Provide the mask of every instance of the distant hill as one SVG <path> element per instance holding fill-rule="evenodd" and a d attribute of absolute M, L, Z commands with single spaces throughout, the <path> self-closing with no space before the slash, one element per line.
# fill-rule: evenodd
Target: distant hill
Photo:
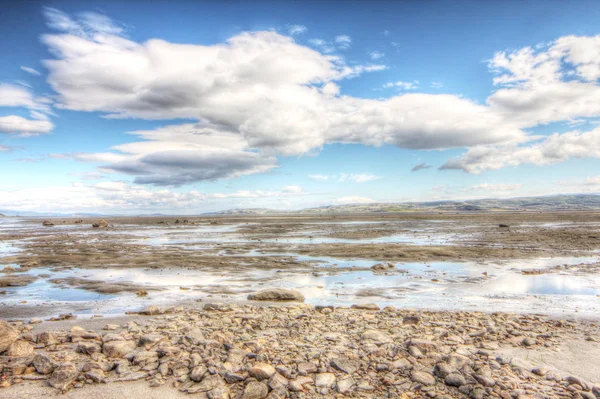
<path fill-rule="evenodd" d="M 573 195 L 560 195 L 503 199 L 484 199 L 456 201 L 407 202 L 403 203 L 378 203 L 331 205 L 291 211 L 271 210 L 262 208 L 258 209 L 236 209 L 212 213 L 218 215 L 257 215 L 290 213 L 311 214 L 334 213 L 376 213 L 434 211 L 445 212 L 471 212 L 504 211 L 553 211 L 600 210 L 600 195 L 594 194 L 575 194 Z"/>
<path fill-rule="evenodd" d="M 264 208 L 242 208 L 202 214 L 207 216 L 214 215 L 239 216 L 248 215 L 303 214 L 381 213 L 400 212 L 482 212 L 505 211 L 565 211 L 600 210 L 600 194 L 570 194 L 568 195 L 558 195 L 501 199 L 455 200 L 420 202 L 382 203 L 369 203 L 332 205 L 296 210 L 280 210 Z M 0 217 L 16 216 L 29 217 L 100 217 L 119 216 L 118 214 L 84 213 L 51 213 L 15 211 L 0 209 Z M 140 214 L 135 216 L 167 216 L 166 214 L 154 213 L 152 214 Z"/>

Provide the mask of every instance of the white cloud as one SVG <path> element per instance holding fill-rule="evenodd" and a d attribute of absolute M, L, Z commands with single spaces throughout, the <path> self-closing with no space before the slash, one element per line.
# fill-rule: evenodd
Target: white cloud
<path fill-rule="evenodd" d="M 431 81 L 431 87 L 435 89 L 438 89 L 443 87 L 443 83 L 437 81 L 433 81 L 432 83 Z"/>
<path fill-rule="evenodd" d="M 554 134 L 537 143 L 527 146 L 484 147 L 480 146 L 469 149 L 466 153 L 445 163 L 440 169 L 460 169 L 470 173 L 480 173 L 487 170 L 493 170 L 502 168 L 506 166 L 517 166 L 522 164 L 547 165 L 566 161 L 572 158 L 600 158 L 600 127 L 591 131 L 583 132 L 574 131 L 561 134 Z"/>
<path fill-rule="evenodd" d="M 40 76 L 41 74 L 40 72 L 32 68 L 24 66 L 19 67 L 24 71 L 28 73 L 36 76 Z"/>
<path fill-rule="evenodd" d="M 0 144 L 0 152 L 8 152 L 13 150 L 13 148 L 9 146 L 3 145 Z"/>
<path fill-rule="evenodd" d="M 339 182 L 346 182 L 351 181 L 357 183 L 362 183 L 381 179 L 381 177 L 379 176 L 367 173 L 339 173 L 341 174 L 327 175 L 317 174 L 313 175 L 309 175 L 310 178 L 317 180 L 335 180 Z"/>
<path fill-rule="evenodd" d="M 4 116 L 0 117 L 0 133 L 15 134 L 26 136 L 32 136 L 50 133 L 53 128 L 53 124 L 51 122 L 44 120 L 29 120 L 19 116 L 12 115 L 8 116 Z"/>
<path fill-rule="evenodd" d="M 384 53 L 377 51 L 368 52 L 371 59 L 376 60 L 384 57 L 385 55 Z"/>
<path fill-rule="evenodd" d="M 286 28 L 288 28 L 288 33 L 293 36 L 296 35 L 298 35 L 306 32 L 307 31 L 307 27 L 303 25 L 299 25 L 295 24 L 294 25 L 290 25 Z"/>
<path fill-rule="evenodd" d="M 415 80 L 416 81 L 408 82 L 400 81 L 384 83 L 383 88 L 396 88 L 403 91 L 414 90 L 418 88 L 419 86 L 419 82 Z"/>
<path fill-rule="evenodd" d="M 345 197 L 342 197 L 335 200 L 334 202 L 338 204 L 350 204 L 369 203 L 373 203 L 374 201 L 373 199 L 365 197 L 355 196 L 349 196 Z"/>
<path fill-rule="evenodd" d="M 250 151 L 244 138 L 237 134 L 220 130 L 209 124 L 183 124 L 167 126 L 153 130 L 129 132 L 144 140 L 115 146 L 112 152 L 100 153 L 56 154 L 52 157 L 68 157 L 83 161 L 101 163 L 100 170 L 104 172 L 120 173 L 135 176 L 135 183 L 163 186 L 177 186 L 205 180 L 230 179 L 250 174 L 266 172 L 276 167 L 276 161 L 274 157 L 260 154 Z"/>
<path fill-rule="evenodd" d="M 339 175 L 338 180 L 341 182 L 349 181 L 353 181 L 357 183 L 362 183 L 382 179 L 380 178 L 382 177 L 367 173 L 351 174 L 350 174 L 343 173 Z"/>
<path fill-rule="evenodd" d="M 69 186 L 54 186 L 34 188 L 28 187 L 0 187 L 3 194 L 0 198 L 0 208 L 18 211 L 67 212 L 98 212 L 134 214 L 159 211 L 186 214 L 237 207 L 278 206 L 284 198 L 293 201 L 307 194 L 298 186 L 289 186 L 279 191 L 243 190 L 226 193 L 204 193 L 194 190 L 183 192 L 178 192 L 166 189 L 151 189 L 146 186 L 131 184 L 121 181 L 107 181 L 94 184 L 75 183 Z"/>
<path fill-rule="evenodd" d="M 113 118 L 132 117 L 151 119 L 185 118 L 206 121 L 215 131 L 239 136 L 249 153 L 291 155 L 314 153 L 326 144 L 335 142 L 374 145 L 390 144 L 410 148 L 435 149 L 523 141 L 526 135 L 517 128 L 506 123 L 487 107 L 453 95 L 407 94 L 383 100 L 364 99 L 338 95 L 340 89 L 334 82 L 363 73 L 385 69 L 383 65 L 347 65 L 341 58 L 321 53 L 295 43 L 293 39 L 271 32 L 242 33 L 221 44 L 211 46 L 174 44 L 156 39 L 140 44 L 116 35 L 100 34 L 90 37 L 83 28 L 80 34 L 62 33 L 43 36 L 43 40 L 57 59 L 45 61 L 49 74 L 49 82 L 58 94 L 59 107 L 73 110 L 102 112 Z M 265 156 L 245 154 L 256 160 Z M 71 27 L 69 32 L 79 32 Z"/>
<path fill-rule="evenodd" d="M 496 184 L 482 183 L 477 185 L 472 186 L 468 189 L 471 191 L 482 191 L 497 192 L 512 191 L 517 190 L 523 187 L 523 184 Z"/>
<path fill-rule="evenodd" d="M 335 37 L 335 42 L 340 49 L 346 49 L 350 48 L 352 44 L 352 40 L 350 36 L 346 35 L 339 35 Z"/>

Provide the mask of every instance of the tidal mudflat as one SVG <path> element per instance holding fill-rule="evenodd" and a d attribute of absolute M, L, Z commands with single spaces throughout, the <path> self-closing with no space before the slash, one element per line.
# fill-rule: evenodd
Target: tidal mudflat
<path fill-rule="evenodd" d="M 139 390 L 148 389 L 130 381 L 148 380 L 147 385 L 157 387 L 144 396 L 167 397 L 192 393 L 210 398 L 357 397 L 576 397 L 590 398 L 600 393 L 592 384 L 600 382 L 600 369 L 591 366 L 589 354 L 600 355 L 597 321 L 600 310 L 600 214 L 588 212 L 542 213 L 488 213 L 474 214 L 423 213 L 346 215 L 294 215 L 243 217 L 164 217 L 89 219 L 45 219 L 0 218 L 0 290 L 1 318 L 10 321 L 2 361 L 2 384 L 11 387 L 0 395 L 47 394 L 45 384 L 64 390 L 73 387 L 94 390 L 97 382 L 128 381 Z M 294 304 L 248 300 L 249 294 L 272 289 L 290 293 Z M 94 395 L 120 398 L 117 387 Z"/>

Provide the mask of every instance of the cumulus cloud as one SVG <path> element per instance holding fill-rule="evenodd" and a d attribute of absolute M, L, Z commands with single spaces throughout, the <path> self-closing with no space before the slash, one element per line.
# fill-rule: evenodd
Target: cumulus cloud
<path fill-rule="evenodd" d="M 24 66 L 19 67 L 24 71 L 28 73 L 36 76 L 40 76 L 41 74 L 40 72 L 32 68 Z"/>
<path fill-rule="evenodd" d="M 411 168 L 411 172 L 415 172 L 426 169 L 431 168 L 432 166 L 426 163 L 421 163 L 416 165 Z"/>
<path fill-rule="evenodd" d="M 487 170 L 493 170 L 502 168 L 506 166 L 517 166 L 522 164 L 547 165 L 566 161 L 572 158 L 600 158 L 600 127 L 591 131 L 585 132 L 574 131 L 561 134 L 556 133 L 539 142 L 529 146 L 514 146 L 496 147 L 478 146 L 470 149 L 464 154 L 448 161 L 439 169 L 459 169 L 471 173 L 480 173 Z"/>
<path fill-rule="evenodd" d="M 125 38 L 119 25 L 99 17 L 72 17 L 53 9 L 47 9 L 49 25 L 60 32 L 41 37 L 55 58 L 44 61 L 49 73 L 48 81 L 57 94 L 58 106 L 66 109 L 102 113 L 108 118 L 191 119 L 212 127 L 214 135 L 237 136 L 244 146 L 233 170 L 206 167 L 209 162 L 222 163 L 232 155 L 224 145 L 203 155 L 204 162 L 195 160 L 195 154 L 181 148 L 175 151 L 112 155 L 106 169 L 135 175 L 139 182 L 162 184 L 167 180 L 176 180 L 179 184 L 271 170 L 275 163 L 274 156 L 314 154 L 324 145 L 332 143 L 354 143 L 376 146 L 387 144 L 410 149 L 470 148 L 465 157 L 484 151 L 505 153 L 532 140 L 525 129 L 555 121 L 572 121 L 578 118 L 600 116 L 600 91 L 594 79 L 596 39 L 576 37 L 561 38 L 544 49 L 528 49 L 497 53 L 489 63 L 498 89 L 482 105 L 460 96 L 444 94 L 405 93 L 385 99 L 366 99 L 340 94 L 338 81 L 385 69 L 385 65 L 348 65 L 342 57 L 331 55 L 334 49 L 351 45 L 352 39 L 342 34 L 330 42 L 320 39 L 309 40 L 319 51 L 296 43 L 292 38 L 273 32 L 243 32 L 222 43 L 211 45 L 178 44 L 156 39 L 141 43 Z M 405 91 L 417 89 L 418 82 L 396 81 L 384 85 Z M 486 167 L 460 167 L 468 171 L 486 170 Z M 576 71 L 568 78 L 565 63 Z M 450 160 L 444 168 L 456 167 L 457 160 Z M 166 179 L 175 175 L 182 178 Z"/>

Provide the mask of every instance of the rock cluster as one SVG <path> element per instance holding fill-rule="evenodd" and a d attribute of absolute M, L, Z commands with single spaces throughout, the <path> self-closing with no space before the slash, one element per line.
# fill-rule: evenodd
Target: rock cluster
<path fill-rule="evenodd" d="M 501 346 L 553 347 L 558 344 L 560 333 L 577 329 L 576 323 L 531 316 L 500 314 L 402 311 L 389 307 L 382 310 L 356 309 L 326 306 L 315 308 L 309 305 L 270 306 L 208 304 L 201 309 L 189 309 L 167 314 L 155 307 L 146 308 L 143 313 L 151 316 L 138 323 L 131 321 L 123 325 L 107 324 L 103 331 L 88 331 L 78 326 L 66 331 L 31 333 L 32 325 L 19 323 L 14 327 L 4 322 L 0 323 L 0 363 L 2 387 L 30 380 L 40 380 L 62 391 L 90 384 L 145 380 L 153 387 L 165 384 L 200 398 L 219 399 L 258 399 L 359 397 L 368 398 L 468 398 L 477 399 L 578 398 L 591 399 L 600 397 L 600 388 L 580 378 L 544 368 L 525 368 L 496 353 Z"/>

